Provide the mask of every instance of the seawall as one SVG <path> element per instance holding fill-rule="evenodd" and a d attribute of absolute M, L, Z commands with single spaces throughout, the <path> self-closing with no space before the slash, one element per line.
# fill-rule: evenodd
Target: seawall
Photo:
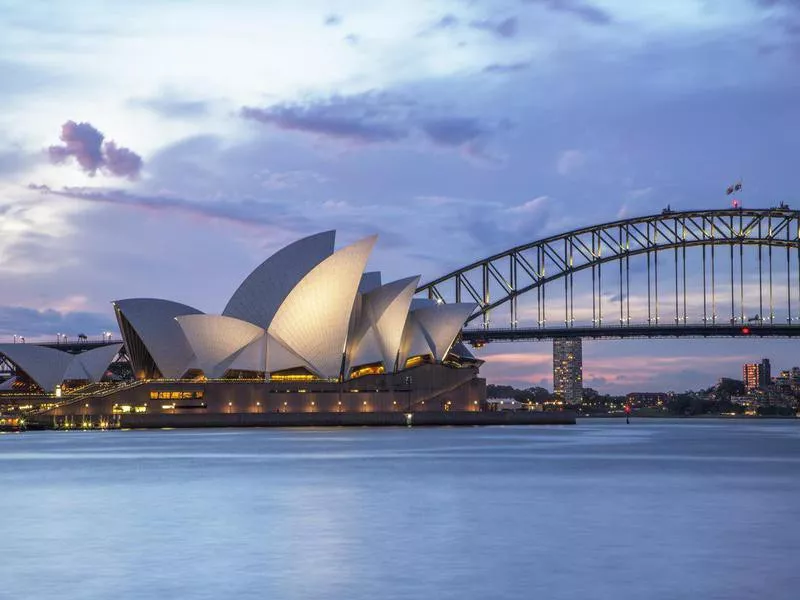
<path fill-rule="evenodd" d="M 397 412 L 333 413 L 270 413 L 164 414 L 133 414 L 117 415 L 107 423 L 108 427 L 132 429 L 161 428 L 257 427 L 341 427 L 375 426 L 466 426 L 513 425 L 570 425 L 576 422 L 575 414 L 570 412 L 538 412 L 524 411 L 480 412 L 454 411 L 450 412 L 422 412 L 410 413 L 410 419 L 406 414 Z M 67 421 L 71 428 L 100 427 L 100 421 L 90 418 L 87 422 L 79 418 Z M 65 422 L 61 419 L 41 418 L 39 424 L 48 428 L 62 428 Z"/>

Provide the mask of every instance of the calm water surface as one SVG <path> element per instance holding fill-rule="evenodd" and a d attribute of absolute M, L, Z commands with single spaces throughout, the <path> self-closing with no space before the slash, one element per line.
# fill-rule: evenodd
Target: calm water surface
<path fill-rule="evenodd" d="M 635 420 L 630 424 L 598 419 L 570 427 L 62 432 L 39 432 L 0 435 L 0 598 L 114 599 L 119 600 L 185 598 L 353 599 L 396 598 L 455 599 L 528 598 L 557 599 L 800 598 L 800 424 L 793 421 L 748 422 Z"/>

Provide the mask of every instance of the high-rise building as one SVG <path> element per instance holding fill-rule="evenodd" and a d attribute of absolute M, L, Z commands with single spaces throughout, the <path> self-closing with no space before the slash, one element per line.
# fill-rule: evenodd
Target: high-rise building
<path fill-rule="evenodd" d="M 764 358 L 760 363 L 748 363 L 743 366 L 743 376 L 745 387 L 748 392 L 758 389 L 763 389 L 770 385 L 771 381 L 771 367 L 769 359 Z"/>
<path fill-rule="evenodd" d="M 554 394 L 560 397 L 568 404 L 577 404 L 581 402 L 583 394 L 582 383 L 582 340 L 578 338 L 570 338 L 568 339 L 557 339 L 553 341 L 553 376 Z"/>

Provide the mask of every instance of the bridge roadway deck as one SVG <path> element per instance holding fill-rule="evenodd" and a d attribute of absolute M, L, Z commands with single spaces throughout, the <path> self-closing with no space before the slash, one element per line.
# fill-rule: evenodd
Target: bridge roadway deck
<path fill-rule="evenodd" d="M 461 332 L 463 340 L 474 345 L 491 342 L 537 341 L 567 338 L 603 339 L 640 338 L 666 338 L 691 337 L 698 338 L 721 337 L 778 337 L 787 338 L 800 337 L 800 325 L 754 324 L 718 325 L 665 325 L 651 326 L 645 325 L 551 328 L 485 328 L 465 329 Z"/>

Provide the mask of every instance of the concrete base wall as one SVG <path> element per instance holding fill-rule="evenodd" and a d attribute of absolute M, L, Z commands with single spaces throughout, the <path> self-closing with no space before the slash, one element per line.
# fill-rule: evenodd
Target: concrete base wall
<path fill-rule="evenodd" d="M 289 414 L 351 414 L 429 412 L 477 412 L 483 408 L 486 392 L 485 380 L 478 377 L 477 368 L 452 368 L 441 365 L 423 365 L 397 374 L 368 376 L 342 383 L 321 382 L 237 381 L 218 380 L 205 382 L 152 380 L 97 397 L 88 397 L 61 405 L 42 414 L 43 419 L 68 416 L 81 418 L 92 417 L 173 415 L 194 423 L 216 419 L 220 414 L 232 419 L 237 415 Z"/>

